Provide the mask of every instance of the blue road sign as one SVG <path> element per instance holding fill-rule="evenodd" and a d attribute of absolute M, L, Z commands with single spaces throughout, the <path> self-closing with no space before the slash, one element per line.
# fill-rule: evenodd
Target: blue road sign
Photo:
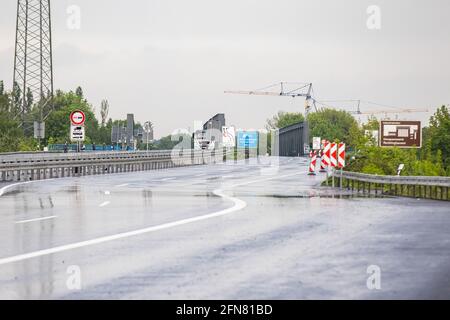
<path fill-rule="evenodd" d="M 254 131 L 250 131 L 252 132 L 238 132 L 237 138 L 238 144 L 238 148 L 243 149 L 247 148 L 252 149 L 257 149 L 258 147 L 258 140 L 259 136 L 258 132 Z"/>

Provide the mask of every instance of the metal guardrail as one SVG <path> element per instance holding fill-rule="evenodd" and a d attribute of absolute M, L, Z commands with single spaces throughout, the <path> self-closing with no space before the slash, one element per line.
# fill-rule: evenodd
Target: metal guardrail
<path fill-rule="evenodd" d="M 0 154 L 0 165 L 5 163 L 38 161 L 47 161 L 69 159 L 83 159 L 90 158 L 88 159 L 101 158 L 121 158 L 128 157 L 132 158 L 137 157 L 156 157 L 161 156 L 170 155 L 172 151 L 141 151 L 137 152 L 115 151 L 103 151 L 101 152 L 82 152 L 78 153 L 74 152 L 66 153 L 39 152 L 27 153 L 12 153 Z"/>
<path fill-rule="evenodd" d="M 366 174 L 353 172 L 339 171 L 332 172 L 332 179 L 337 178 L 341 188 L 346 188 L 353 191 L 372 192 L 390 195 L 411 197 L 418 198 L 427 198 L 439 200 L 449 200 L 449 195 L 448 190 L 450 186 L 450 177 L 430 176 L 386 176 Z"/>
<path fill-rule="evenodd" d="M 40 180 L 50 178 L 125 172 L 152 170 L 192 165 L 199 165 L 218 162 L 229 154 L 221 150 L 217 150 L 214 152 L 206 151 L 186 150 L 150 151 L 128 152 L 100 152 L 78 153 L 38 153 L 0 154 L 0 182 L 11 181 L 21 181 Z"/>
<path fill-rule="evenodd" d="M 386 176 L 366 174 L 361 173 L 349 172 L 344 171 L 341 176 L 345 179 L 346 179 L 364 182 L 368 182 L 380 184 L 414 185 L 431 186 L 450 187 L 450 177 L 445 177 L 435 176 L 431 177 L 421 176 Z M 340 178 L 341 177 L 340 171 L 333 172 L 334 177 Z"/>

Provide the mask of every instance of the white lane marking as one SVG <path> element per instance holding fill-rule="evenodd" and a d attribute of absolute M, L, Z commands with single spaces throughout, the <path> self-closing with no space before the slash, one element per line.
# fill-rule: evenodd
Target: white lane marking
<path fill-rule="evenodd" d="M 48 216 L 50 217 L 46 217 L 34 219 L 18 221 L 15 222 L 15 224 L 22 224 L 34 222 L 48 220 L 57 218 L 57 216 Z"/>
<path fill-rule="evenodd" d="M 185 219 L 161 225 L 113 235 L 90 240 L 52 248 L 6 258 L 0 259 L 0 265 L 18 262 L 38 257 L 57 253 L 70 250 L 116 240 L 162 230 L 184 225 L 225 215 L 241 210 L 247 206 L 247 203 L 239 199 L 228 196 L 224 194 L 222 189 L 213 191 L 214 194 L 218 196 L 233 202 L 234 206 L 228 209 L 222 210 L 218 212 L 197 217 Z M 294 176 L 307 173 L 307 171 L 287 175 L 279 176 L 236 184 L 227 187 L 231 188 L 261 182 Z"/>
<path fill-rule="evenodd" d="M 163 182 L 175 180 L 178 178 L 165 178 L 163 179 L 162 179 L 156 181 Z"/>
<path fill-rule="evenodd" d="M 57 253 L 69 250 L 90 246 L 102 243 L 126 238 L 176 227 L 226 215 L 240 210 L 246 207 L 247 203 L 241 200 L 223 194 L 222 190 L 215 190 L 213 193 L 218 196 L 231 201 L 235 204 L 233 207 L 219 211 L 214 213 L 191 218 L 181 220 L 160 225 L 137 230 L 99 238 L 61 246 L 34 252 L 6 258 L 0 259 L 0 265 L 8 264 L 43 256 Z"/>
<path fill-rule="evenodd" d="M 221 178 L 227 179 L 235 177 L 232 175 L 226 175 L 228 176 L 224 176 Z"/>
<path fill-rule="evenodd" d="M 31 183 L 35 183 L 45 181 L 52 181 L 56 179 L 47 179 L 45 180 L 38 180 L 22 182 L 17 183 L 9 185 L 6 186 L 0 189 L 0 197 L 4 195 L 8 190 L 17 186 L 31 184 Z"/>
<path fill-rule="evenodd" d="M 103 203 L 98 206 L 100 207 L 104 207 L 110 204 L 110 201 L 107 201 L 103 202 Z"/>
<path fill-rule="evenodd" d="M 127 183 L 125 183 L 120 185 L 114 186 L 118 188 L 129 186 L 129 184 Z"/>
<path fill-rule="evenodd" d="M 104 194 L 106 195 L 110 195 L 111 194 L 110 191 L 105 191 Z"/>
<path fill-rule="evenodd" d="M 202 177 L 207 175 L 204 173 L 203 174 L 199 174 L 194 177 Z"/>

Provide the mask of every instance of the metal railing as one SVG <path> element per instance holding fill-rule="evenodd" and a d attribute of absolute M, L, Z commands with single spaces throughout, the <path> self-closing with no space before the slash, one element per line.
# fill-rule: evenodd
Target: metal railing
<path fill-rule="evenodd" d="M 90 175 L 125 172 L 164 169 L 183 166 L 196 165 L 200 165 L 219 162 L 226 158 L 229 154 L 223 150 L 208 151 L 184 150 L 175 150 L 164 151 L 115 152 L 64 153 L 22 153 L 0 154 L 0 182 L 17 181 L 26 181 L 73 176 Z"/>
<path fill-rule="evenodd" d="M 387 195 L 400 196 L 419 198 L 425 198 L 439 200 L 449 200 L 450 177 L 404 176 L 387 176 L 375 175 L 342 171 L 334 171 L 332 174 L 332 179 L 338 178 L 338 186 L 352 191 L 363 192 Z"/>

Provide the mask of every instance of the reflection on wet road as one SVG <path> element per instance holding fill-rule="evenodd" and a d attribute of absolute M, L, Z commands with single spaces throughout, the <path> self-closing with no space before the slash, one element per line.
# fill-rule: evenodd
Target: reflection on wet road
<path fill-rule="evenodd" d="M 311 177 L 306 175 L 306 159 L 266 159 L 244 162 L 112 175 L 62 179 L 15 186 L 0 197 L 0 298 L 15 299 L 65 299 L 90 298 L 171 299 L 366 298 L 450 298 L 449 272 L 450 262 L 450 208 L 447 202 L 393 198 L 374 198 L 348 196 L 320 186 L 324 176 Z M 367 286 L 367 267 L 377 265 L 382 271 L 382 290 L 369 290 Z M 76 275 L 81 285 L 80 290 L 69 285 Z M 73 274 L 71 270 L 80 270 L 79 274 Z"/>

